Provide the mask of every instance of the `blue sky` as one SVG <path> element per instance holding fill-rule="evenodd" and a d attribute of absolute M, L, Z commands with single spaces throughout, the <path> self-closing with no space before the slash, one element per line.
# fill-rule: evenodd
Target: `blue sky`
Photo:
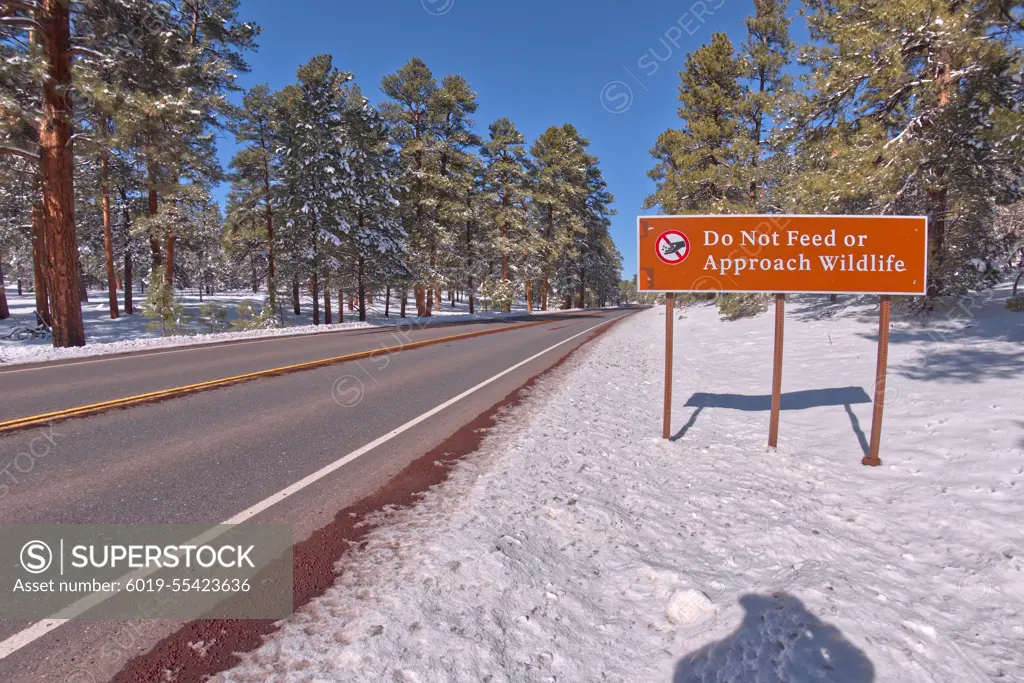
<path fill-rule="evenodd" d="M 414 56 L 422 57 L 438 79 L 451 72 L 465 76 L 478 94 L 479 109 L 474 123 L 482 136 L 490 122 L 502 116 L 511 118 L 531 143 L 548 126 L 571 122 L 589 139 L 616 200 L 612 234 L 623 255 L 626 278 L 636 273 L 636 218 L 653 186 L 646 173 L 653 164 L 649 152 L 660 132 L 676 124 L 678 73 L 687 54 L 709 40 L 714 31 L 725 31 L 737 46 L 746 37 L 742 21 L 753 9 L 750 0 L 440 0 L 242 0 L 242 18 L 262 25 L 259 51 L 248 56 L 252 71 L 239 79 L 244 88 L 267 82 L 274 90 L 294 82 L 297 67 L 319 53 L 333 54 L 337 68 L 350 71 L 372 102 L 381 101 L 380 80 Z M 220 141 L 220 156 L 226 166 L 235 149 L 229 135 Z"/>

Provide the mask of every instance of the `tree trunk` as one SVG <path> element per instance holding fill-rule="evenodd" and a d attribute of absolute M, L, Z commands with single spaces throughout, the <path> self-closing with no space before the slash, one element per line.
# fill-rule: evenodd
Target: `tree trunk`
<path fill-rule="evenodd" d="M 4 283 L 4 277 L 2 267 L 2 257 L 0 257 L 0 321 L 10 317 L 10 313 Z M 20 280 L 19 282 L 19 290 L 20 288 Z"/>
<path fill-rule="evenodd" d="M 414 285 L 414 295 L 416 303 L 418 317 L 426 317 L 425 293 L 423 285 Z"/>
<path fill-rule="evenodd" d="M 128 242 L 127 238 L 128 234 L 128 228 L 126 222 L 125 228 L 125 312 L 130 315 L 135 312 L 134 302 L 132 300 L 132 290 L 135 285 L 135 279 L 132 273 L 131 252 L 131 246 Z M 128 211 L 126 207 L 125 211 L 126 215 Z"/>
<path fill-rule="evenodd" d="M 525 292 L 527 307 L 527 311 L 532 313 L 533 309 L 532 300 L 531 281 L 528 277 L 525 281 Z"/>
<path fill-rule="evenodd" d="M 338 314 L 338 322 L 343 324 L 344 320 L 344 308 L 343 304 L 344 300 L 344 294 L 343 289 L 339 288 L 337 300 Z"/>
<path fill-rule="evenodd" d="M 158 193 L 156 185 L 156 172 L 153 164 L 149 163 L 147 167 L 148 199 L 148 213 L 150 218 L 155 218 L 158 214 L 159 207 L 158 200 Z M 162 259 L 159 242 L 155 236 L 151 235 L 149 239 L 152 256 L 152 267 L 154 271 L 162 265 Z"/>
<path fill-rule="evenodd" d="M 21 278 L 20 277 L 17 281 L 17 287 L 18 297 L 23 296 L 23 282 Z"/>
<path fill-rule="evenodd" d="M 89 302 L 88 289 L 85 280 L 82 274 L 81 264 L 79 262 L 78 266 L 79 286 L 80 302 Z"/>
<path fill-rule="evenodd" d="M 385 318 L 389 318 L 391 298 L 391 288 L 390 284 L 386 285 L 385 300 Z"/>
<path fill-rule="evenodd" d="M 265 199 L 265 217 L 267 233 L 268 253 L 268 264 L 267 283 L 270 307 L 276 311 L 276 300 L 277 294 L 276 290 L 274 221 L 273 209 L 271 199 L 271 183 L 268 146 L 265 131 L 261 123 L 260 130 L 260 139 L 262 151 Z"/>
<path fill-rule="evenodd" d="M 405 289 L 402 290 L 400 305 L 400 318 L 406 318 L 408 291 Z"/>
<path fill-rule="evenodd" d="M 945 292 L 945 285 L 942 275 L 946 252 L 945 236 L 946 237 L 948 214 L 948 192 L 944 184 L 945 167 L 939 165 L 934 171 L 940 188 L 928 192 L 930 205 L 928 230 L 930 246 L 928 292 L 929 297 L 939 296 Z M 940 109 L 948 105 L 952 88 L 949 55 L 947 49 L 942 49 L 936 61 L 935 78 L 939 89 L 937 105 Z M 935 277 L 930 275 L 936 273 Z"/>
<path fill-rule="evenodd" d="M 300 294 L 300 286 L 298 276 L 294 274 L 292 281 L 292 299 L 293 311 L 296 316 L 301 315 Z"/>
<path fill-rule="evenodd" d="M 323 291 L 324 301 L 324 314 L 325 324 L 330 325 L 332 324 L 332 316 L 330 292 L 329 287 L 325 284 Z M 339 306 L 339 311 L 341 310 Z"/>
<path fill-rule="evenodd" d="M 466 201 L 467 215 L 471 217 L 466 222 L 466 265 L 467 279 L 468 301 L 468 310 L 470 314 L 474 314 L 474 286 L 472 273 L 474 264 L 473 257 L 473 237 L 472 204 L 472 186 L 468 186 L 466 194 Z"/>
<path fill-rule="evenodd" d="M 310 281 L 310 291 L 312 296 L 313 306 L 313 325 L 319 325 L 320 323 L 319 286 L 317 274 L 314 272 Z"/>
<path fill-rule="evenodd" d="M 45 274 L 51 299 L 52 339 L 54 347 L 84 346 L 86 342 L 79 293 L 78 252 L 74 215 L 71 54 L 69 3 L 65 0 L 46 0 L 42 3 L 45 9 L 40 16 L 46 27 L 43 34 L 47 63 L 47 77 L 44 82 L 40 136 L 40 164 L 42 179 L 43 218 L 46 246 L 46 263 Z"/>
<path fill-rule="evenodd" d="M 100 152 L 100 170 L 102 217 L 104 236 L 104 241 L 110 317 L 115 320 L 119 318 L 119 312 L 117 294 L 117 286 L 113 252 L 112 239 L 110 191 L 108 166 L 109 160 L 109 155 L 105 145 Z M 107 127 L 105 119 L 100 119 L 101 135 L 105 140 Z"/>
<path fill-rule="evenodd" d="M 124 309 L 126 314 L 131 315 L 134 313 L 133 302 L 133 265 L 131 252 L 130 231 L 130 226 L 131 218 L 127 200 L 126 190 L 121 189 L 122 205 L 122 215 L 124 243 Z"/>
<path fill-rule="evenodd" d="M 504 248 L 501 257 L 501 265 L 502 281 L 508 281 L 508 253 Z M 503 225 L 501 231 L 503 240 L 507 240 L 507 233 L 508 235 L 507 227 Z"/>
<path fill-rule="evenodd" d="M 358 265 L 357 276 L 358 280 L 357 285 L 359 317 L 359 321 L 366 321 L 366 291 L 364 278 L 365 274 L 365 259 L 361 254 L 358 258 Z"/>
<path fill-rule="evenodd" d="M 173 230 L 168 230 L 165 234 L 165 260 L 166 266 L 164 271 L 165 281 L 169 288 L 173 287 L 174 276 L 173 272 L 175 263 L 175 251 L 176 237 Z"/>

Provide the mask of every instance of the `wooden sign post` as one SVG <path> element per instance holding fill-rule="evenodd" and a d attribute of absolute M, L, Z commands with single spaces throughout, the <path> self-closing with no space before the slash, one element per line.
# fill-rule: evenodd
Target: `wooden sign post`
<path fill-rule="evenodd" d="M 674 292 L 771 293 L 775 295 L 775 334 L 771 406 L 768 444 L 771 449 L 777 448 L 782 396 L 782 366 L 786 293 L 845 293 L 881 295 L 881 308 L 870 451 L 861 461 L 866 465 L 879 465 L 892 295 L 923 296 L 927 289 L 927 221 L 926 217 L 876 216 L 715 215 L 711 216 L 655 216 L 638 218 L 639 291 L 666 292 L 666 345 L 663 437 L 671 439 L 672 357 L 674 318 Z"/>
<path fill-rule="evenodd" d="M 781 394 L 784 326 L 785 294 L 775 294 L 775 328 L 771 409 L 768 444 L 770 449 L 776 449 L 778 440 L 779 418 L 781 407 Z"/>
<path fill-rule="evenodd" d="M 673 349 L 675 316 L 674 311 L 674 293 L 666 293 L 665 299 L 666 311 L 665 356 L 664 416 L 663 421 L 663 439 L 671 439 L 672 374 L 673 376 Z"/>
<path fill-rule="evenodd" d="M 891 310 L 891 296 L 882 294 L 880 304 L 880 316 L 878 346 L 873 401 L 873 411 L 869 454 L 863 458 L 862 463 L 869 466 L 878 466 L 882 464 L 879 456 L 886 381 L 890 318 Z"/>

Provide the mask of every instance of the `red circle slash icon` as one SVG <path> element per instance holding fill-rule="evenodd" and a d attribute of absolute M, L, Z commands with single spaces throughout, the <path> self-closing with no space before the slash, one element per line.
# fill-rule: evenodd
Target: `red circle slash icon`
<path fill-rule="evenodd" d="M 675 230 L 668 230 L 659 237 L 656 243 L 656 249 L 659 259 L 665 263 L 672 265 L 678 264 L 685 260 L 689 254 L 690 250 L 689 239 L 682 233 Z"/>

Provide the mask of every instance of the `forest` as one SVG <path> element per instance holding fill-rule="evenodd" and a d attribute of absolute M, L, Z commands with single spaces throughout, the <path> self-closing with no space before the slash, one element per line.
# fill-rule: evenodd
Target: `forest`
<path fill-rule="evenodd" d="M 177 326 L 176 292 L 248 288 L 267 297 L 259 316 L 268 327 L 277 324 L 281 307 L 310 308 L 313 324 L 332 323 L 332 295 L 338 318 L 346 301 L 365 320 L 368 299 L 383 297 L 404 317 L 410 292 L 417 316 L 425 317 L 458 299 L 504 312 L 523 299 L 529 310 L 602 305 L 619 297 L 621 257 L 609 234 L 613 199 L 588 141 L 572 124 L 553 125 L 530 143 L 511 120 L 502 117 L 476 132 L 477 93 L 460 74 L 437 77 L 416 57 L 377 84 L 384 100 L 374 107 L 352 75 L 324 54 L 299 67 L 293 83 L 276 92 L 264 85 L 244 91 L 236 84 L 257 44 L 260 27 L 244 20 L 239 0 L 1 0 L 0 5 L 0 279 L 34 292 L 38 314 L 51 327 L 54 347 L 86 344 L 81 302 L 104 291 L 112 318 L 141 312 L 136 292 L 145 292 L 144 310 L 172 332 Z M 226 169 L 217 161 L 217 138 L 232 135 L 239 147 Z M 223 183 L 231 186 L 223 206 L 214 195 Z M 0 320 L 9 316 L 5 293 L 0 288 Z"/>
<path fill-rule="evenodd" d="M 476 130 L 477 94 L 460 74 L 437 76 L 417 57 L 369 88 L 381 94 L 373 106 L 353 75 L 324 54 L 299 67 L 293 83 L 275 92 L 265 85 L 243 91 L 238 85 L 261 30 L 241 17 L 241 0 L 0 0 L 0 278 L 34 292 L 40 317 L 52 326 L 54 346 L 84 345 L 81 300 L 106 290 L 111 318 L 139 311 L 133 292 L 144 292 L 146 312 L 175 325 L 175 292 L 247 288 L 266 295 L 262 322 L 273 326 L 281 307 L 307 308 L 315 324 L 329 323 L 346 301 L 364 319 L 368 301 L 383 296 L 404 318 L 410 293 L 418 316 L 428 316 L 457 300 L 506 311 L 519 299 L 531 310 L 599 305 L 634 295 L 635 285 L 620 280 L 621 258 L 609 234 L 613 199 L 587 139 L 572 124 L 553 125 L 531 142 L 505 117 Z M 923 215 L 929 216 L 929 295 L 923 305 L 989 288 L 1001 280 L 1009 254 L 1024 244 L 1021 178 L 1024 173 L 1024 0 L 804 0 L 794 9 L 787 0 L 753 0 L 740 40 L 719 32 L 681 59 L 678 125 L 654 137 L 653 191 L 644 207 L 666 213 L 758 213 Z M 718 297 L 718 305 L 756 312 L 766 305 L 764 295 Z M 217 139 L 232 136 L 239 148 L 226 169 L 217 160 Z M 807 30 L 803 44 L 792 39 L 794 20 Z M 215 194 L 224 185 L 231 187 L 223 202 Z M 8 315 L 0 289 L 0 319 Z"/>

